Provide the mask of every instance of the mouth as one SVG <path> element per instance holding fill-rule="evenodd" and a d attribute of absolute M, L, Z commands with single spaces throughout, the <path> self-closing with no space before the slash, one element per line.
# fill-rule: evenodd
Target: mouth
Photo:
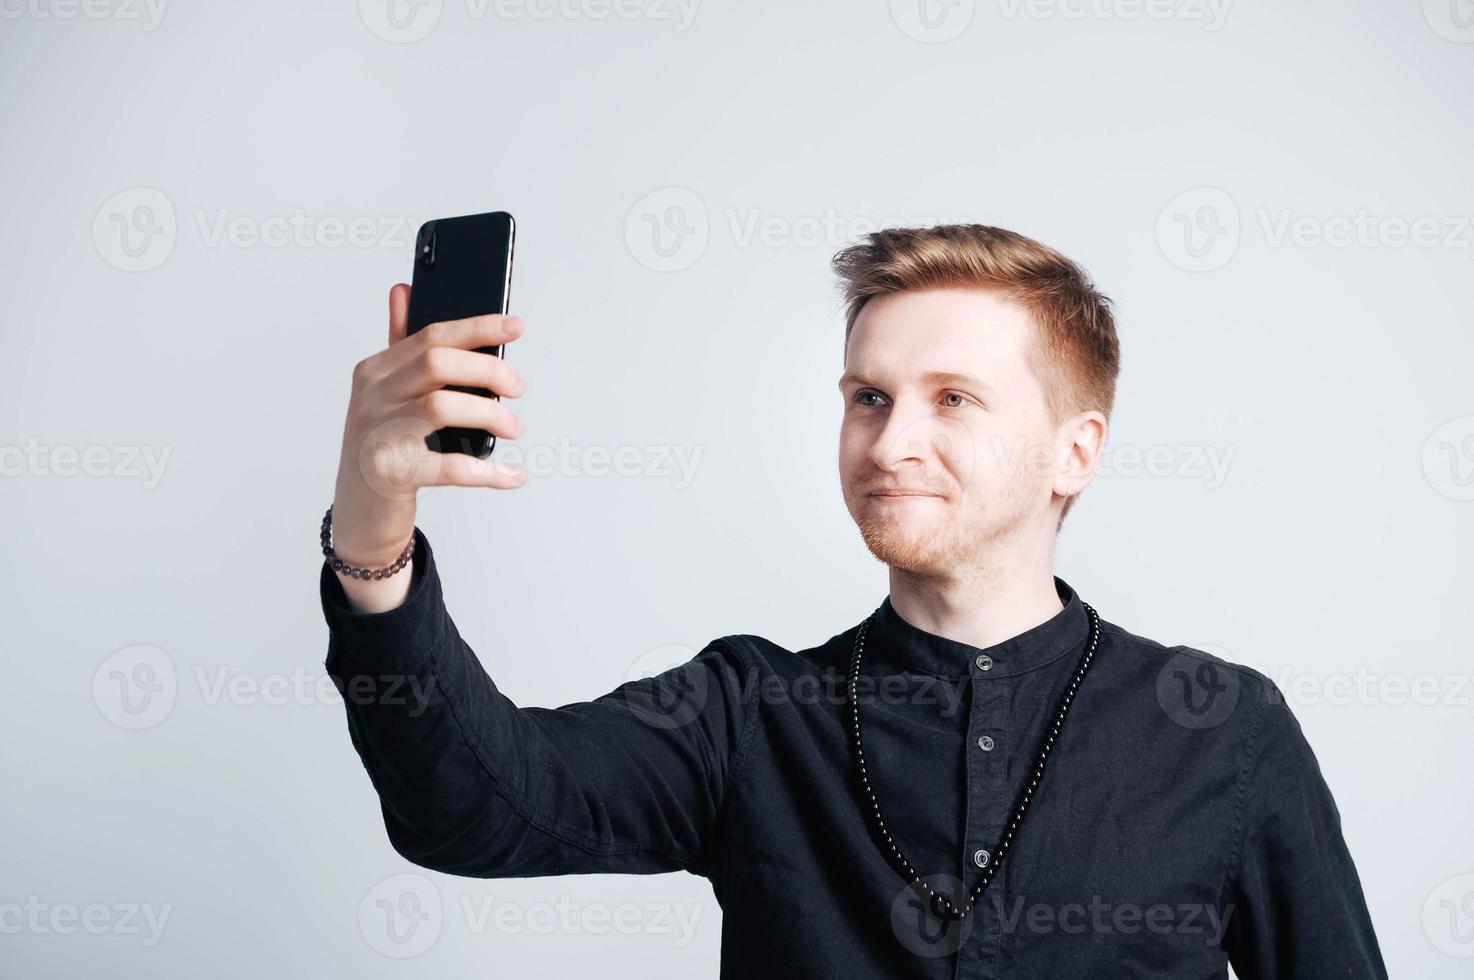
<path fill-rule="evenodd" d="M 886 499 L 925 498 L 935 498 L 940 499 L 941 495 L 922 491 L 894 490 L 881 490 L 868 493 L 870 497 Z"/>

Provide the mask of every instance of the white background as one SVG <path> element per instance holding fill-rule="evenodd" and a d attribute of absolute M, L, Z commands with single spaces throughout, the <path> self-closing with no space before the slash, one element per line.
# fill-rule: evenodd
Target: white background
<path fill-rule="evenodd" d="M 835 473 L 842 321 L 828 258 L 876 223 L 977 220 L 1020 230 L 1077 257 L 1117 302 L 1124 357 L 1111 461 L 1065 524 L 1057 570 L 1111 621 L 1168 644 L 1187 643 L 1266 670 L 1286 687 L 1336 797 L 1392 976 L 1463 978 L 1474 964 L 1471 595 L 1474 518 L 1474 244 L 1469 95 L 1474 77 L 1474 12 L 1465 0 L 1372 4 L 1096 0 L 1047 3 L 730 2 L 468 6 L 466 0 L 387 8 L 388 0 L 73 6 L 60 0 L 0 4 L 4 340 L 0 369 L 0 500 L 7 530 L 0 737 L 0 974 L 7 976 L 715 976 L 721 916 L 706 882 L 684 875 L 477 882 L 418 871 L 392 852 L 338 703 L 315 693 L 327 642 L 318 602 L 317 523 L 330 498 L 351 365 L 384 343 L 386 291 L 409 274 L 412 228 L 431 217 L 505 208 L 520 221 L 512 304 L 528 329 L 508 354 L 528 381 L 521 446 L 572 447 L 567 461 L 515 492 L 435 490 L 420 505 L 459 628 L 518 703 L 556 705 L 605 693 L 647 663 L 739 631 L 801 649 L 850 627 L 881 601 L 887 582 L 845 514 Z M 378 900 L 400 901 L 404 874 L 426 917 L 408 943 L 386 933 Z M 141 715 L 108 696 L 121 676 L 157 690 Z M 598 447 L 637 453 L 637 473 L 598 475 Z M 611 918 L 637 907 L 637 934 L 596 933 L 599 909 Z M 562 900 L 579 926 L 547 931 L 538 911 Z M 697 460 L 693 480 L 653 464 L 661 451 Z M 357 220 L 368 239 L 345 244 L 340 226 Z"/>

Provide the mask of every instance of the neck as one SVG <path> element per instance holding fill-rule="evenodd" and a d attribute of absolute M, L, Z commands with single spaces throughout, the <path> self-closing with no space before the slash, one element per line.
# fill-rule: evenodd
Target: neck
<path fill-rule="evenodd" d="M 1064 608 L 1055 587 L 1052 566 L 1052 549 L 1034 550 L 1032 554 L 1016 554 L 1004 549 L 980 557 L 978 564 L 950 570 L 944 575 L 912 572 L 892 566 L 889 573 L 891 603 L 899 615 L 914 626 L 946 638 L 984 649 L 1001 643 L 1051 619 Z"/>

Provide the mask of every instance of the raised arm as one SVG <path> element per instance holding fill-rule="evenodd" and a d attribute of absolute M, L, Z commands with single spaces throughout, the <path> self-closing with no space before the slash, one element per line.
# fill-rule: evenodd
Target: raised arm
<path fill-rule="evenodd" d="M 555 708 L 518 707 L 501 692 L 458 632 L 445 607 L 429 541 L 419 535 L 414 575 L 405 603 L 383 613 L 350 610 L 334 572 L 324 566 L 320 591 L 331 635 L 326 667 L 344 695 L 350 735 L 380 799 L 386 829 L 394 849 L 413 863 L 444 872 L 479 877 L 515 877 L 586 873 L 659 873 L 685 869 L 709 877 L 714 825 L 755 716 L 739 638 L 715 640 L 685 664 L 652 678 L 629 682 L 600 697 Z"/>
<path fill-rule="evenodd" d="M 430 544 L 415 528 L 415 496 L 421 486 L 454 485 L 512 489 L 523 485 L 525 472 L 487 460 L 429 451 L 424 436 L 442 426 L 482 427 L 506 439 L 521 435 L 521 424 L 502 401 L 445 389 L 446 385 L 485 387 L 512 398 L 523 393 L 523 380 L 500 358 L 475 349 L 509 343 L 522 335 L 521 319 L 498 315 L 432 324 L 412 337 L 405 336 L 409 286 L 391 289 L 389 346 L 355 367 L 333 509 L 333 549 L 342 562 L 375 570 L 391 564 L 414 535 L 414 558 L 401 572 L 377 580 L 348 577 L 324 562 L 320 601 L 331 633 L 326 668 L 343 693 L 351 739 L 377 791 L 390 841 L 398 852 L 417 864 L 446 872 L 487 878 L 598 872 L 650 873 L 683 869 L 710 874 L 714 825 L 754 718 L 739 638 L 715 640 L 687 663 L 656 677 L 630 682 L 596 699 L 555 708 L 517 707 L 500 691 L 457 631 L 445 606 Z"/>

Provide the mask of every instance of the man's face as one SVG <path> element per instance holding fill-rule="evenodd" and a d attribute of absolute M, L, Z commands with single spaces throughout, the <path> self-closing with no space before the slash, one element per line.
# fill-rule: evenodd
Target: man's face
<path fill-rule="evenodd" d="M 986 290 L 949 288 L 888 294 L 868 301 L 851 331 L 840 388 L 845 402 L 840 437 L 839 468 L 846 505 L 870 551 L 884 564 L 920 574 L 948 576 L 1018 532 L 1053 532 L 1057 519 L 1051 511 L 1054 440 L 1043 389 L 1025 357 L 1034 329 L 1025 309 Z"/>

